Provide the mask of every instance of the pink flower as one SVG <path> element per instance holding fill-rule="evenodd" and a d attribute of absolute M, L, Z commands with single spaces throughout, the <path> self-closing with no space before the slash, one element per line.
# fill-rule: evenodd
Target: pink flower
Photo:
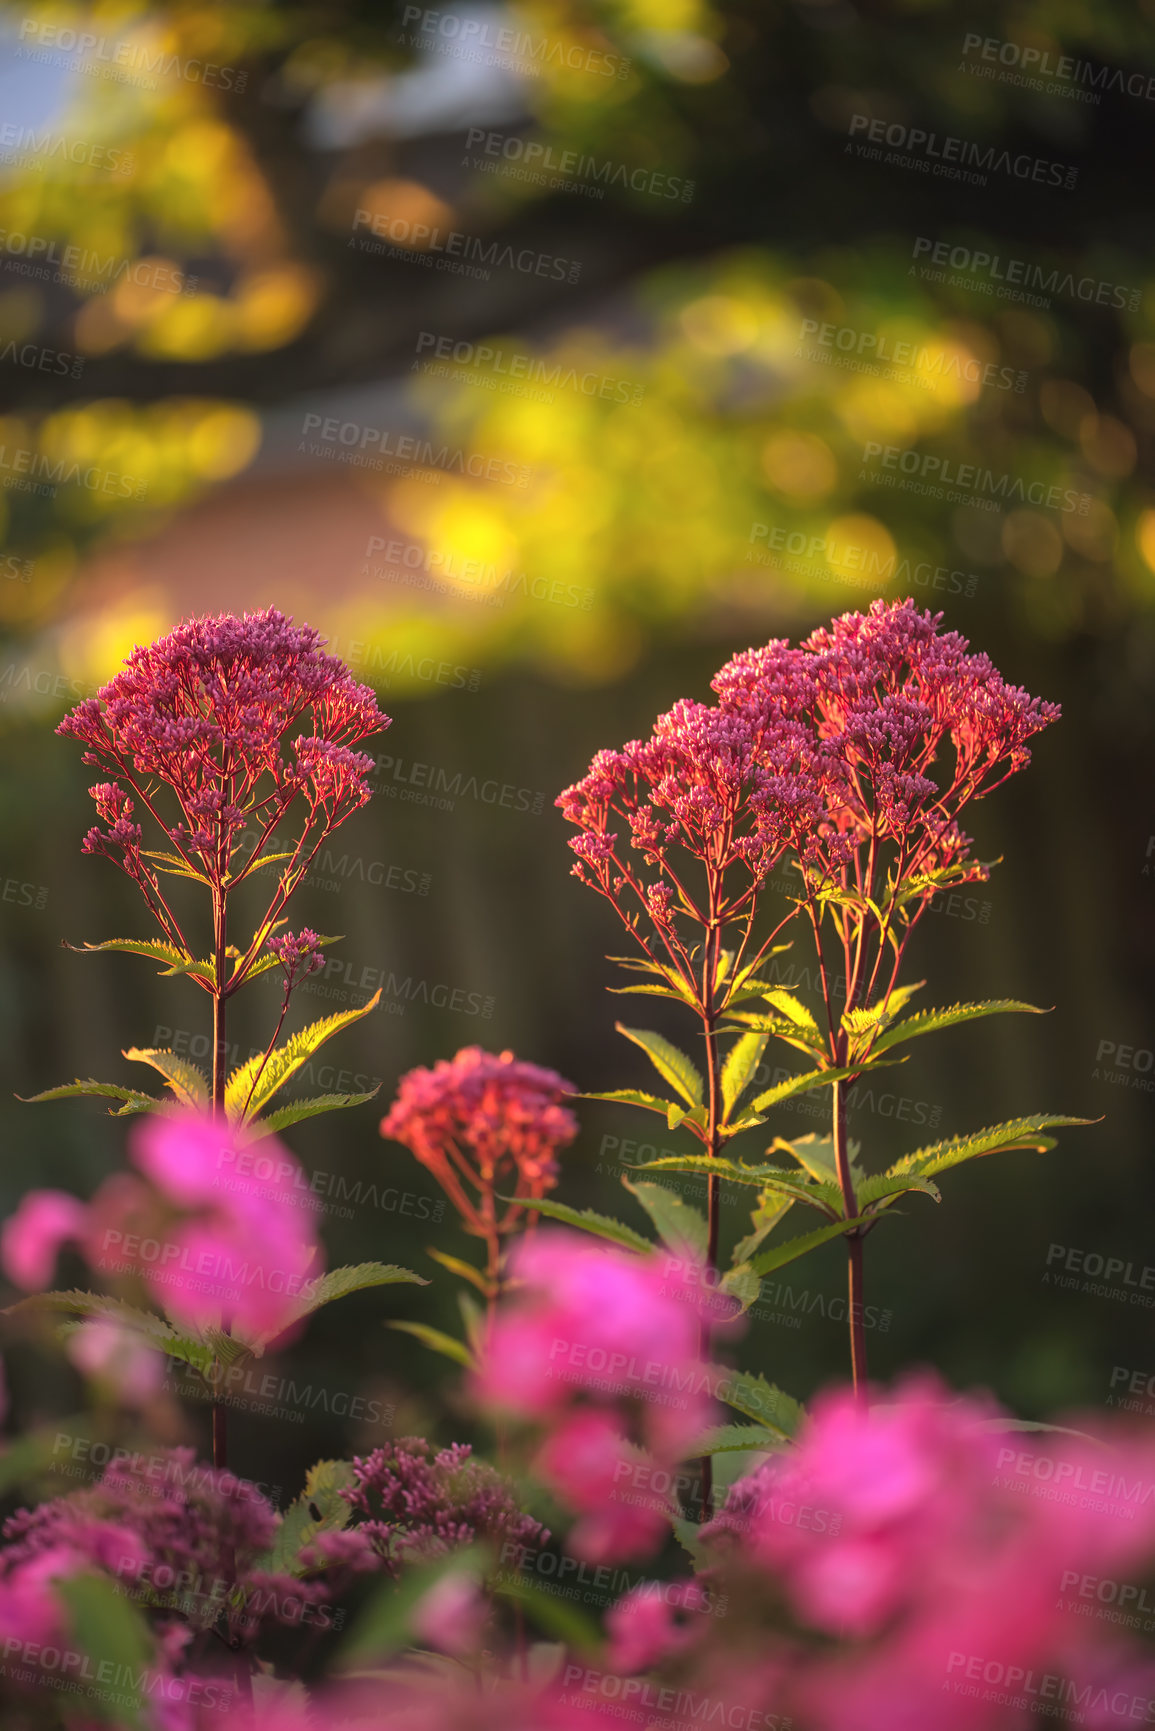
<path fill-rule="evenodd" d="M 609 1643 L 605 1661 L 610 1670 L 628 1675 L 653 1668 L 685 1648 L 699 1631 L 694 1625 L 706 1606 L 706 1593 L 696 1581 L 675 1582 L 644 1582 L 632 1589 L 610 1609 L 606 1621 Z"/>
<path fill-rule="evenodd" d="M 445 1653 L 457 1656 L 475 1651 L 480 1647 L 488 1608 L 475 1580 L 462 1572 L 446 1574 L 422 1596 L 411 1616 L 411 1628 L 419 1640 Z"/>
<path fill-rule="evenodd" d="M 130 1153 L 150 1184 L 123 1172 L 108 1179 L 88 1206 L 58 1192 L 33 1192 L 7 1224 L 1 1246 L 6 1270 L 23 1285 L 45 1286 L 51 1276 L 53 1259 L 64 1237 L 76 1238 L 94 1270 L 143 1278 L 157 1303 L 176 1321 L 198 1328 L 226 1326 L 252 1339 L 274 1337 L 291 1324 L 310 1281 L 322 1272 L 312 1211 L 300 1204 L 309 1187 L 296 1160 L 274 1139 L 267 1140 L 271 1177 L 260 1180 L 235 1180 L 237 1149 L 232 1132 L 197 1112 L 143 1117 L 133 1131 Z"/>
<path fill-rule="evenodd" d="M 524 1222 L 526 1211 L 514 1204 L 499 1212 L 493 1200 L 497 1191 L 527 1198 L 543 1197 L 557 1183 L 556 1151 L 572 1142 L 578 1131 L 575 1117 L 559 1103 L 576 1089 L 553 1070 L 516 1059 L 511 1050 L 494 1055 L 475 1046 L 461 1049 L 453 1059 L 408 1072 L 401 1081 L 395 1103 L 380 1125 L 382 1135 L 400 1141 L 432 1172 L 458 1210 L 468 1231 L 485 1238 L 509 1232 Z"/>
<path fill-rule="evenodd" d="M 549 1418 L 552 1429 L 536 1457 L 535 1468 L 556 1496 L 581 1518 L 570 1537 L 570 1547 L 588 1559 L 602 1561 L 652 1552 L 675 1508 L 668 1497 L 678 1463 L 715 1418 L 713 1391 L 720 1373 L 701 1361 L 703 1317 L 718 1310 L 718 1296 L 703 1285 L 698 1271 L 671 1257 L 634 1255 L 567 1231 L 548 1229 L 518 1244 L 511 1258 L 512 1294 L 499 1308 L 473 1387 L 478 1399 L 493 1410 L 533 1423 Z"/>
<path fill-rule="evenodd" d="M 28 1192 L 12 1216 L 5 1222 L 0 1239 L 0 1259 L 10 1279 L 25 1290 L 42 1290 L 51 1280 L 59 1250 L 66 1241 L 82 1239 L 88 1217 L 84 1204 L 66 1193 L 53 1190 Z"/>
<path fill-rule="evenodd" d="M 157 1349 L 149 1346 L 138 1332 L 110 1317 L 83 1322 L 70 1336 L 67 1345 L 68 1356 L 82 1374 L 106 1384 L 124 1406 L 134 1407 L 146 1405 L 160 1390 L 164 1377 L 163 1356 Z"/>

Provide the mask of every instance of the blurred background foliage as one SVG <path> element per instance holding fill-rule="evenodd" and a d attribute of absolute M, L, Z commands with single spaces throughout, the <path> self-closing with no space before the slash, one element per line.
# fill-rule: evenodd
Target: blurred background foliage
<path fill-rule="evenodd" d="M 1008 41 L 1106 73 L 1151 74 L 1155 7 L 906 0 L 658 0 L 492 5 L 34 5 L 0 6 L 0 626 L 4 1208 L 35 1182 L 89 1190 L 123 1155 L 124 1126 L 82 1103 L 27 1109 L 11 1097 L 75 1075 L 126 1075 L 120 1047 L 203 1037 L 200 996 L 125 959 L 75 957 L 58 944 L 143 929 L 143 913 L 107 863 L 80 859 L 87 775 L 53 724 L 134 645 L 197 610 L 277 604 L 316 625 L 376 684 L 395 723 L 383 744 L 380 797 L 347 828 L 302 909 L 317 929 L 344 931 L 340 955 L 412 985 L 343 1040 L 335 1064 L 382 1081 L 382 1109 L 402 1070 L 474 1041 L 548 1063 L 591 1089 L 641 1080 L 612 1033 L 611 915 L 573 883 L 554 797 L 598 747 L 635 736 L 736 649 L 887 595 L 915 593 L 1023 683 L 1066 706 L 1031 768 L 975 819 L 993 882 L 927 920 L 916 968 L 932 1001 L 1005 993 L 1056 1006 L 1052 1017 L 941 1036 L 856 1116 L 870 1166 L 942 1134 L 1045 1108 L 1103 1117 L 1049 1154 L 969 1169 L 871 1244 L 872 1356 L 883 1375 L 914 1358 L 991 1386 L 1025 1414 L 1107 1402 L 1114 1366 L 1155 1370 L 1145 1304 L 1046 1284 L 1048 1246 L 1058 1243 L 1143 1265 L 1149 1255 L 1151 1102 L 1140 1070 L 1106 1083 L 1101 1044 L 1151 1048 L 1155 527 L 1155 307 L 1149 102 L 1105 87 L 1095 103 L 999 83 L 966 36 Z M 291 1362 L 397 1405 L 397 1425 L 458 1429 L 432 1359 L 382 1328 L 372 1293 L 318 1320 Z M 755 1323 L 744 1356 L 799 1396 L 845 1370 L 837 1248 L 798 1265 Z M 856 113 L 1077 166 L 1073 193 L 999 175 L 965 186 L 847 153 Z M 1086 511 L 982 508 L 872 484 L 868 442 L 1087 494 Z M 379 1142 L 371 1109 L 293 1134 L 309 1170 L 434 1194 L 408 1156 Z M 561 1195 L 636 1216 L 608 1138 L 645 1139 L 633 1116 L 591 1104 Z M 922 239 L 1113 287 L 1099 303 L 1061 286 L 1039 305 L 997 296 L 983 270 L 926 274 Z M 322 1411 L 296 1422 L 238 1421 L 238 1465 L 270 1481 L 339 1446 Z M 397 1206 L 333 1211 L 325 1227 L 333 1260 L 392 1256 L 426 1270 L 421 1235 Z M 924 357 L 912 365 L 853 371 L 813 334 L 825 325 Z M 22 1417 L 61 1409 L 68 1381 L 16 1349 L 13 1376 Z M 441 268 L 450 232 L 496 254 L 473 276 Z M 445 1283 L 389 1303 L 451 1326 Z M 488 1016 L 436 1008 L 438 983 L 493 1002 Z M 451 810 L 407 796 L 460 776 Z M 410 438 L 413 460 L 353 463 Z M 782 1113 L 782 1135 L 819 1127 L 805 1113 Z M 375 221 L 392 242 L 393 256 L 362 246 Z M 340 1447 L 376 1439 L 348 1422 Z"/>

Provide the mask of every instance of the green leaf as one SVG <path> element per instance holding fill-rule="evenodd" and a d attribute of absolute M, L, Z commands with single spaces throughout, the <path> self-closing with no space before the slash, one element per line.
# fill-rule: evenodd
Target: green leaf
<path fill-rule="evenodd" d="M 726 1057 L 721 1076 L 721 1091 L 724 1108 L 724 1116 L 728 1119 L 741 1096 L 755 1076 L 769 1037 L 766 1033 L 748 1032 L 739 1038 Z"/>
<path fill-rule="evenodd" d="M 296 849 L 265 854 L 251 860 L 242 867 L 242 872 L 245 877 L 268 866 L 292 859 L 295 855 Z M 335 940 L 322 938 L 321 942 L 331 942 Z"/>
<path fill-rule="evenodd" d="M 634 1196 L 649 1215 L 663 1242 L 675 1257 L 688 1261 L 704 1261 L 707 1249 L 707 1221 L 700 1211 L 673 1191 L 659 1184 L 643 1181 L 635 1182 L 623 1177 L 623 1185 Z"/>
<path fill-rule="evenodd" d="M 617 988 L 609 987 L 608 991 L 615 995 L 641 994 L 658 996 L 681 1003 L 693 1003 L 687 989 L 671 987 L 654 983 L 643 983 Z"/>
<path fill-rule="evenodd" d="M 123 1116 L 144 1112 L 165 1110 L 171 1103 L 161 1098 L 148 1095 L 133 1089 L 88 1079 L 49 1089 L 29 1097 L 16 1096 L 24 1103 L 36 1103 L 73 1097 L 97 1097 L 115 1099 L 123 1102 L 122 1108 L 110 1115 Z"/>
<path fill-rule="evenodd" d="M 718 1388 L 718 1399 L 788 1441 L 795 1435 L 805 1414 L 803 1405 L 769 1382 L 759 1373 L 734 1371 L 726 1383 Z"/>
<path fill-rule="evenodd" d="M 528 1199 L 502 1196 L 499 1200 L 515 1203 L 643 1254 L 650 1254 L 656 1247 L 627 1224 L 588 1209 L 580 1211 L 551 1199 Z"/>
<path fill-rule="evenodd" d="M 631 1029 L 617 1022 L 615 1028 L 645 1052 L 658 1072 L 680 1095 L 691 1109 L 703 1103 L 703 1078 L 691 1059 L 659 1034 L 651 1031 Z"/>
<path fill-rule="evenodd" d="M 111 1296 L 76 1289 L 68 1291 L 51 1291 L 31 1294 L 13 1304 L 0 1315 L 53 1314 L 68 1318 L 97 1318 L 113 1320 L 144 1337 L 145 1343 L 168 1356 L 182 1360 L 204 1374 L 212 1367 L 213 1351 L 204 1342 L 188 1336 L 156 1313 L 143 1310 Z M 59 1332 L 73 1331 L 76 1323 L 63 1323 Z"/>
<path fill-rule="evenodd" d="M 777 1138 L 768 1151 L 773 1152 L 780 1149 L 786 1152 L 817 1180 L 832 1183 L 840 1190 L 831 1136 L 821 1136 L 811 1133 L 803 1137 L 790 1140 Z M 852 1161 L 857 1150 L 857 1144 L 850 1144 Z"/>
<path fill-rule="evenodd" d="M 817 1207 L 825 1207 L 827 1212 L 837 1212 L 841 1192 L 835 1178 L 812 1183 L 800 1174 L 787 1169 L 764 1165 L 746 1166 L 723 1157 L 687 1154 L 665 1157 L 637 1166 L 638 1171 L 676 1171 L 709 1177 L 715 1175 L 761 1189 L 771 1188 L 798 1201 L 808 1202 Z"/>
<path fill-rule="evenodd" d="M 781 987 L 773 987 L 765 992 L 763 996 L 773 1009 L 780 1011 L 795 1027 L 805 1029 L 809 1034 L 818 1035 L 819 1031 L 815 1018 L 808 1008 L 791 992 Z"/>
<path fill-rule="evenodd" d="M 733 1265 L 738 1266 L 750 1258 L 769 1234 L 781 1221 L 799 1198 L 769 1188 L 763 1191 L 758 1207 L 751 1211 L 752 1232 L 735 1246 L 732 1255 Z M 838 1212 L 835 1207 L 830 1212 Z"/>
<path fill-rule="evenodd" d="M 904 1157 L 887 1169 L 885 1177 L 932 1176 L 971 1159 L 994 1153 L 1018 1150 L 1046 1151 L 1055 1146 L 1055 1139 L 1043 1132 L 1053 1128 L 1087 1125 L 1095 1120 L 1062 1115 L 1032 1115 L 933 1144 Z"/>
<path fill-rule="evenodd" d="M 77 1697 L 89 1710 L 117 1725 L 127 1718 L 132 1725 L 143 1724 L 140 1682 L 153 1658 L 153 1640 L 143 1615 L 109 1577 L 88 1572 L 67 1577 L 59 1576 L 51 1582 L 53 1590 L 67 1610 L 72 1642 L 91 1662 L 90 1673 L 99 1675 L 99 1667 L 111 1665 L 116 1678 L 115 1703 L 106 1699 L 99 1688 Z"/>
<path fill-rule="evenodd" d="M 891 1177 L 884 1174 L 866 1178 L 856 1185 L 856 1199 L 862 1210 L 880 1204 L 887 1207 L 902 1194 L 917 1192 L 928 1194 L 935 1202 L 941 1202 L 941 1194 L 937 1186 L 929 1179 L 912 1175 L 901 1177 Z"/>
<path fill-rule="evenodd" d="M 300 1557 L 301 1550 L 314 1542 L 320 1533 L 344 1530 L 351 1516 L 351 1505 L 339 1492 L 354 1483 L 353 1463 L 346 1461 L 321 1460 L 314 1464 L 307 1473 L 304 1490 L 286 1510 L 277 1530 L 273 1546 L 259 1561 L 260 1572 L 272 1574 L 286 1574 L 297 1577 L 316 1569 L 316 1564 L 302 1564 Z"/>
<path fill-rule="evenodd" d="M 810 1032 L 799 1026 L 788 1018 L 776 1014 L 740 1010 L 727 1012 L 728 1020 L 723 1031 L 734 1031 L 741 1028 L 757 1032 L 763 1032 L 787 1044 L 812 1058 L 823 1058 L 826 1052 L 825 1043 L 820 1034 Z"/>
<path fill-rule="evenodd" d="M 470 1282 L 483 1296 L 487 1295 L 488 1287 L 484 1274 L 474 1266 L 457 1257 L 436 1249 L 427 1249 L 426 1254 L 442 1266 Z"/>
<path fill-rule="evenodd" d="M 225 1096 L 226 1113 L 231 1123 L 243 1122 L 257 1116 L 268 1099 L 333 1035 L 363 1018 L 376 1008 L 381 996 L 379 989 L 369 1002 L 359 1008 L 334 1014 L 317 1021 L 300 1030 L 266 1058 L 258 1053 L 228 1077 Z"/>
<path fill-rule="evenodd" d="M 786 1265 L 836 1237 L 868 1223 L 868 1218 L 860 1215 L 851 1220 L 840 1220 L 804 1235 L 799 1236 L 760 1252 L 750 1260 L 749 1266 L 760 1275 L 764 1275 Z"/>
<path fill-rule="evenodd" d="M 688 1452 L 688 1458 L 693 1459 L 725 1452 L 748 1451 L 754 1450 L 767 1452 L 782 1447 L 782 1434 L 759 1425 L 728 1424 L 712 1428 L 696 1441 Z"/>
<path fill-rule="evenodd" d="M 126 1060 L 148 1064 L 164 1077 L 181 1105 L 198 1110 L 206 1107 L 209 1099 L 209 1084 L 203 1072 L 196 1066 L 166 1049 L 141 1049 L 133 1047 L 122 1052 Z"/>
<path fill-rule="evenodd" d="M 67 948 L 77 953 L 118 952 L 135 954 L 166 964 L 160 971 L 160 978 L 182 973 L 191 974 L 211 985 L 215 984 L 215 966 L 211 960 L 197 960 L 177 946 L 164 941 L 141 939 L 114 939 L 96 943 L 85 942 L 80 945 L 66 944 Z"/>
<path fill-rule="evenodd" d="M 332 1302 L 357 1292 L 387 1285 L 406 1283 L 428 1285 L 427 1280 L 402 1267 L 373 1262 L 348 1265 L 329 1271 L 304 1289 L 289 1315 L 275 1333 L 258 1337 L 259 1343 L 263 1345 L 282 1334 L 291 1325 Z"/>
<path fill-rule="evenodd" d="M 385 1325 L 395 1331 L 407 1333 L 435 1352 L 467 1368 L 473 1364 L 473 1355 L 465 1344 L 441 1330 L 420 1322 L 392 1320 Z"/>
<path fill-rule="evenodd" d="M 990 1015 L 1015 1012 L 1037 1014 L 1049 1013 L 1043 1009 L 1025 1002 L 1011 999 L 1000 999 L 972 1003 L 958 1004 L 948 1007 L 923 1011 L 884 1030 L 874 1044 L 874 1051 L 886 1050 L 897 1044 L 940 1029 L 979 1019 Z"/>
<path fill-rule="evenodd" d="M 141 849 L 142 856 L 152 861 L 159 862 L 156 868 L 168 875 L 176 875 L 211 887 L 209 878 L 203 873 L 198 871 L 177 854 L 159 850 Z"/>
<path fill-rule="evenodd" d="M 839 1068 L 817 1069 L 788 1078 L 755 1098 L 751 1103 L 751 1110 L 760 1113 L 788 1098 L 836 1083 L 861 1070 L 861 1065 Z"/>
<path fill-rule="evenodd" d="M 572 1601 L 550 1591 L 521 1573 L 512 1579 L 507 1575 L 492 1587 L 495 1596 L 504 1598 L 521 1607 L 529 1621 L 564 1644 L 566 1648 L 593 1656 L 601 1653 L 602 1639 L 598 1625 Z"/>
<path fill-rule="evenodd" d="M 742 1314 L 758 1299 L 761 1288 L 761 1280 L 747 1261 L 738 1261 L 723 1275 L 719 1283 L 719 1290 L 738 1301 Z"/>
<path fill-rule="evenodd" d="M 249 1118 L 244 1125 L 241 1140 L 251 1142 L 279 1131 L 298 1122 L 326 1112 L 360 1106 L 373 1099 L 379 1091 L 379 1084 L 372 1091 L 356 1094 L 329 1094 L 298 1099 L 261 1118 Z"/>
<path fill-rule="evenodd" d="M 577 1097 L 582 1098 L 635 1105 L 658 1113 L 666 1118 L 672 1111 L 681 1110 L 668 1101 L 656 1096 L 636 1090 L 626 1089 L 601 1092 L 583 1093 Z"/>

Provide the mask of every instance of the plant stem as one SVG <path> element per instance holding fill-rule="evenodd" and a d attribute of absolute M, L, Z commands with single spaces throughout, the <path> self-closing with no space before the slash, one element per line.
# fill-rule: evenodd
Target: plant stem
<path fill-rule="evenodd" d="M 719 929 L 714 925 L 706 942 L 702 998 L 707 1072 L 707 1119 L 705 1149 L 708 1157 L 715 1158 L 720 1148 L 721 1097 L 719 1057 L 716 1028 L 715 995 L 720 937 Z M 712 1277 L 717 1272 L 720 1222 L 720 1175 L 712 1172 L 707 1179 L 707 1304 L 717 1283 Z M 703 1456 L 701 1462 L 702 1521 L 710 1521 L 713 1513 L 713 1481 L 711 1456 Z M 712 1349 L 711 1332 L 708 1316 L 703 1315 L 700 1329 L 700 1349 L 703 1362 L 709 1363 Z"/>
<path fill-rule="evenodd" d="M 863 1240 L 860 1229 L 847 1235 L 849 1324 L 853 1385 L 859 1399 L 865 1402 L 868 1379 L 863 1302 L 864 1289 Z M 833 1085 L 833 1141 L 835 1159 L 846 1219 L 857 1217 L 858 1208 L 851 1168 L 846 1125 L 846 1081 L 841 1081 Z"/>

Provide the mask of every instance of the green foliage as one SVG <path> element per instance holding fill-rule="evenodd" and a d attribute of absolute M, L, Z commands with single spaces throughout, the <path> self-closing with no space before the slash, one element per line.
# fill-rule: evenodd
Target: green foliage
<path fill-rule="evenodd" d="M 376 1262 L 369 1262 L 332 1269 L 309 1285 L 276 1333 L 259 1337 L 258 1344 L 263 1347 L 284 1332 L 289 1327 L 332 1302 L 354 1293 L 386 1285 L 406 1283 L 428 1285 L 428 1281 L 405 1268 Z"/>
<path fill-rule="evenodd" d="M 249 1142 L 274 1134 L 298 1122 L 328 1112 L 362 1105 L 372 1100 L 379 1091 L 379 1086 L 367 1092 L 351 1094 L 334 1093 L 297 1099 L 262 1117 L 246 1119 L 242 1132 L 242 1140 Z"/>
<path fill-rule="evenodd" d="M 16 1096 L 24 1103 L 36 1103 L 74 1097 L 91 1097 L 115 1099 L 123 1102 L 119 1110 L 110 1110 L 110 1115 L 125 1116 L 152 1111 L 163 1111 L 171 1108 L 173 1102 L 119 1085 L 103 1083 L 88 1079 L 48 1089 L 29 1097 Z"/>
<path fill-rule="evenodd" d="M 623 1185 L 634 1196 L 649 1215 L 662 1241 L 675 1257 L 689 1261 L 701 1261 L 705 1259 L 707 1248 L 707 1222 L 700 1210 L 665 1186 L 645 1181 L 634 1182 L 623 1177 Z"/>
<path fill-rule="evenodd" d="M 179 1105 L 203 1111 L 209 1103 L 210 1088 L 207 1078 L 198 1067 L 167 1049 L 142 1049 L 131 1047 L 121 1054 L 128 1060 L 148 1064 L 166 1079 Z"/>
<path fill-rule="evenodd" d="M 873 1044 L 874 1051 L 880 1051 L 924 1034 L 996 1014 L 1013 1013 L 1047 1014 L 1046 1010 L 1022 1001 L 1006 999 L 962 1004 L 920 1012 L 906 1020 L 885 1028 Z"/>
<path fill-rule="evenodd" d="M 652 1031 L 631 1029 L 617 1022 L 615 1028 L 644 1051 L 657 1071 L 675 1090 L 690 1109 L 703 1105 L 704 1082 L 701 1074 L 690 1058 L 662 1036 Z"/>
<path fill-rule="evenodd" d="M 867 1218 L 861 1215 L 849 1220 L 844 1219 L 761 1251 L 749 1259 L 748 1266 L 760 1276 L 777 1270 L 836 1237 L 868 1224 Z"/>
<path fill-rule="evenodd" d="M 433 1351 L 468 1369 L 474 1364 L 474 1356 L 470 1349 L 461 1341 L 443 1331 L 425 1323 L 401 1320 L 392 1320 L 386 1325 L 393 1330 L 409 1334 Z"/>
<path fill-rule="evenodd" d="M 210 959 L 197 960 L 188 952 L 166 941 L 143 939 L 113 939 L 95 943 L 85 942 L 79 945 L 64 945 L 75 953 L 119 952 L 134 954 L 166 964 L 159 970 L 159 977 L 169 977 L 180 974 L 188 974 L 211 988 L 216 982 L 215 964 Z"/>
<path fill-rule="evenodd" d="M 107 1576 L 81 1572 L 71 1576 L 58 1576 L 53 1582 L 53 1590 L 66 1609 L 74 1647 L 91 1661 L 90 1673 L 96 1675 L 100 1666 L 111 1664 L 116 1678 L 115 1702 L 97 1689 L 83 1698 L 88 1709 L 115 1724 L 141 1725 L 144 1719 L 140 1683 L 153 1656 L 153 1639 L 142 1613 Z"/>
<path fill-rule="evenodd" d="M 800 1403 L 766 1380 L 759 1372 L 734 1371 L 718 1390 L 718 1399 L 771 1432 L 780 1440 L 790 1440 L 795 1436 L 806 1411 Z"/>
<path fill-rule="evenodd" d="M 653 1244 L 627 1224 L 588 1209 L 580 1211 L 551 1199 L 534 1199 L 502 1197 L 502 1201 L 513 1202 L 542 1214 L 616 1243 L 628 1249 L 646 1254 L 653 1250 Z"/>
<path fill-rule="evenodd" d="M 309 1565 L 301 1563 L 300 1552 L 322 1533 L 342 1530 L 348 1523 L 351 1513 L 350 1504 L 339 1493 L 354 1483 L 352 1463 L 345 1461 L 320 1460 L 307 1472 L 304 1490 L 287 1509 L 278 1527 L 273 1545 L 260 1562 L 265 1573 L 298 1576 L 309 1572 Z"/>
<path fill-rule="evenodd" d="M 379 989 L 364 1006 L 325 1017 L 301 1029 L 266 1057 L 262 1054 L 256 1055 L 232 1073 L 225 1085 L 225 1110 L 230 1123 L 242 1126 L 257 1116 L 274 1093 L 334 1034 L 364 1018 L 378 1005 L 381 994 Z"/>
<path fill-rule="evenodd" d="M 1088 1125 L 1094 1120 L 1064 1115 L 1043 1115 L 1039 1114 L 1011 1120 L 999 1125 L 935 1143 L 904 1157 L 887 1169 L 886 1177 L 912 1177 L 928 1178 L 971 1159 L 994 1153 L 1018 1150 L 1047 1151 L 1055 1146 L 1055 1138 L 1043 1133 L 1053 1128 Z"/>

